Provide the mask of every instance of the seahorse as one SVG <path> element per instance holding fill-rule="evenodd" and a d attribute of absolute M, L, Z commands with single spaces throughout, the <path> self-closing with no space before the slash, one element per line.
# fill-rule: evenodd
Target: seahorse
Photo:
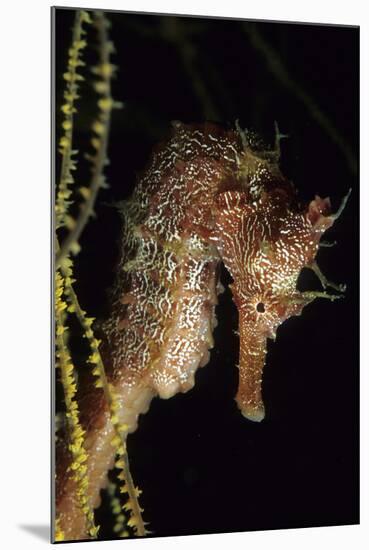
<path fill-rule="evenodd" d="M 218 279 L 222 262 L 234 281 L 230 286 L 239 317 L 239 385 L 235 400 L 242 415 L 251 421 L 261 422 L 265 415 L 262 393 L 262 374 L 266 356 L 267 339 L 275 339 L 277 328 L 289 317 L 299 315 L 307 304 L 320 297 L 334 299 L 339 296 L 326 293 L 325 288 L 330 285 L 342 292 L 343 287 L 328 282 L 317 267 L 316 258 L 322 235 L 331 227 L 343 208 L 333 215 L 329 198 L 314 197 L 309 204 L 300 204 L 294 185 L 283 176 L 279 167 L 279 132 L 275 149 L 267 148 L 251 133 L 240 129 L 224 129 L 214 123 L 190 124 L 174 122 L 169 138 L 154 149 L 149 164 L 138 180 L 132 196 L 119 205 L 123 224 L 115 284 L 111 292 L 111 310 L 108 319 L 100 324 L 101 352 L 109 381 L 117 395 L 119 420 L 126 429 L 126 436 L 136 430 L 139 415 L 148 411 L 152 399 L 157 396 L 167 399 L 194 387 L 196 370 L 208 363 L 213 341 L 218 295 L 224 290 Z M 92 507 L 99 507 L 101 489 L 106 486 L 108 471 L 113 467 L 115 451 L 111 444 L 114 433 L 108 409 L 101 390 L 97 389 L 87 375 L 79 379 L 78 399 L 82 424 L 86 431 L 88 493 Z M 57 486 L 56 499 L 58 520 L 67 540 L 87 539 L 85 518 L 79 507 L 73 478 L 68 469 L 69 457 L 65 441 L 60 440 L 57 451 Z M 324 291 L 304 292 L 297 291 L 297 280 L 303 268 L 312 268 L 323 283 Z"/>

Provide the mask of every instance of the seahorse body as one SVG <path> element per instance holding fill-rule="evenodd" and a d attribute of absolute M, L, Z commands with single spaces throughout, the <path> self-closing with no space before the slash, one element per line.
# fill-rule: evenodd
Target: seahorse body
<path fill-rule="evenodd" d="M 111 316 L 102 325 L 101 351 L 109 378 L 119 398 L 121 422 L 127 425 L 127 433 L 136 430 L 138 415 L 147 411 L 153 396 L 167 398 L 193 388 L 196 369 L 207 363 L 213 343 L 212 333 L 216 324 L 215 311 L 217 296 L 222 290 L 219 280 L 219 263 L 223 262 L 233 278 L 232 294 L 239 313 L 240 352 L 239 369 L 239 385 L 236 400 L 243 415 L 250 420 L 260 421 L 265 416 L 261 395 L 261 380 L 266 351 L 266 339 L 275 337 L 277 327 L 290 316 L 300 314 L 304 306 L 315 298 L 318 293 L 301 293 L 296 290 L 296 282 L 302 268 L 313 265 L 321 236 L 333 223 L 329 200 L 317 197 L 305 208 L 298 203 L 294 187 L 280 174 L 277 152 L 259 150 L 243 132 L 223 129 L 213 124 L 187 125 L 175 122 L 169 141 L 157 147 L 131 198 L 122 205 L 123 229 L 121 239 L 121 255 L 111 301 Z M 99 506 L 99 493 L 106 483 L 108 470 L 113 466 L 114 450 L 111 445 L 113 431 L 102 393 L 87 379 L 79 388 L 79 401 L 83 424 L 87 431 L 89 494 L 92 506 Z M 78 507 L 73 479 L 67 472 L 68 454 L 62 442 L 58 451 L 57 486 L 57 508 L 60 525 L 68 539 L 87 538 L 84 518 Z"/>

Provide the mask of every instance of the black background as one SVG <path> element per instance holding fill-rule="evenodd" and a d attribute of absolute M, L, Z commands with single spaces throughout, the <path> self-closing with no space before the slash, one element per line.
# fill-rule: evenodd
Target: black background
<path fill-rule="evenodd" d="M 142 15 L 108 12 L 115 49 L 114 61 L 119 69 L 113 84 L 114 98 L 125 103 L 123 109 L 113 114 L 109 153 L 110 165 L 105 169 L 110 188 L 101 192 L 96 203 L 96 218 L 90 221 L 81 238 L 82 251 L 75 260 L 76 289 L 83 307 L 97 319 L 108 313 L 107 290 L 114 281 L 114 266 L 118 256 L 119 216 L 110 204 L 131 194 L 136 172 L 143 169 L 154 144 L 166 137 L 171 120 L 194 122 L 213 120 L 230 127 L 238 117 L 242 126 L 256 130 L 266 142 L 273 143 L 274 119 L 290 138 L 282 142 L 281 170 L 295 183 L 303 200 L 311 200 L 315 194 L 331 197 L 334 210 L 350 187 L 353 192 L 345 212 L 325 237 L 339 242 L 336 247 L 319 251 L 318 264 L 329 279 L 348 284 L 345 299 L 332 303 L 321 299 L 306 308 L 300 318 L 292 318 L 279 328 L 276 343 L 270 344 L 262 386 L 267 418 L 257 425 L 241 417 L 234 400 L 237 387 L 238 338 L 233 331 L 237 329 L 237 313 L 228 290 L 219 298 L 218 321 L 210 363 L 197 372 L 195 389 L 166 401 L 154 398 L 149 412 L 140 418 L 139 429 L 128 438 L 132 476 L 143 492 L 141 499 L 145 518 L 155 536 L 349 524 L 359 522 L 358 437 L 359 428 L 358 341 L 358 214 L 359 181 L 357 172 L 359 117 L 358 104 L 359 28 Z M 73 10 L 56 10 L 56 106 L 60 107 L 67 50 L 70 42 Z M 96 110 L 87 70 L 87 83 L 83 85 L 75 142 L 81 151 L 78 184 L 89 175 L 82 155 L 88 143 L 90 118 Z M 301 290 L 320 288 L 312 272 L 303 271 L 298 284 Z M 104 537 L 111 537 L 105 502 L 96 515 Z M 254 46 L 263 41 L 271 48 L 266 55 Z M 328 132 L 319 117 L 321 112 L 329 121 Z M 94 53 L 87 51 L 86 60 L 93 63 Z M 223 283 L 229 283 L 228 274 L 222 273 Z M 273 55 L 277 55 L 283 66 L 278 66 Z M 57 114 L 57 137 L 61 117 Z"/>

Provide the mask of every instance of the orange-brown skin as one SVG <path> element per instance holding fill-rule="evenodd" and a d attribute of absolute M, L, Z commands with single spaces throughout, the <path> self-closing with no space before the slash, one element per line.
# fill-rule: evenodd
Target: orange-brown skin
<path fill-rule="evenodd" d="M 240 131 L 224 130 L 214 124 L 188 125 L 174 122 L 172 134 L 167 142 L 157 147 L 146 170 L 139 179 L 132 197 L 123 204 L 122 252 L 111 298 L 111 316 L 101 325 L 102 353 L 109 381 L 113 384 L 121 405 L 120 419 L 128 426 L 128 434 L 136 429 L 138 415 L 147 410 L 153 396 L 166 398 L 193 388 L 195 369 L 207 363 L 213 342 L 212 333 L 216 324 L 215 309 L 221 286 L 218 281 L 219 265 L 222 261 L 234 280 L 230 288 L 239 313 L 240 350 L 239 367 L 239 385 L 236 401 L 243 415 L 250 420 L 259 421 L 265 416 L 260 387 L 265 359 L 267 338 L 275 338 L 277 327 L 292 315 L 299 315 L 305 305 L 313 300 L 317 293 L 299 293 L 295 286 L 302 268 L 313 265 L 321 236 L 333 223 L 328 199 L 315 198 L 308 206 L 299 205 L 293 185 L 280 174 L 276 152 L 259 149 L 253 138 Z M 99 506 L 99 491 L 106 483 L 108 469 L 113 465 L 114 450 L 110 444 L 113 432 L 101 392 L 86 380 L 79 389 L 80 405 L 84 426 L 87 431 L 89 494 L 92 506 Z M 65 440 L 57 457 L 57 510 L 61 527 L 69 540 L 86 538 L 85 525 L 74 494 L 74 482 L 67 470 L 68 458 Z"/>

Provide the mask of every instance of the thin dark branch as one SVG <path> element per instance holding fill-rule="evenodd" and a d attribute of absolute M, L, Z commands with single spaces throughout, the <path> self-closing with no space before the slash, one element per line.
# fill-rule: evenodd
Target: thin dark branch
<path fill-rule="evenodd" d="M 319 107 L 315 101 L 290 75 L 281 58 L 278 54 L 263 37 L 253 24 L 245 23 L 241 27 L 252 45 L 263 57 L 270 71 L 280 83 L 302 102 L 312 117 L 320 125 L 330 138 L 338 147 L 345 157 L 349 168 L 352 174 L 357 175 L 357 159 L 349 144 L 339 132 L 329 118 Z"/>

